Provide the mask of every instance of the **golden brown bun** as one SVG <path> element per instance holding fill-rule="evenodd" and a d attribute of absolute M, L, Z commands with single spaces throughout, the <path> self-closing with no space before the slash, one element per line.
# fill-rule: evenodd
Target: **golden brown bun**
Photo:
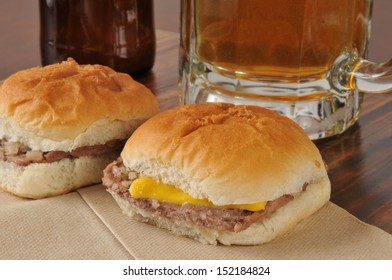
<path fill-rule="evenodd" d="M 132 79 L 129 75 L 116 72 L 110 68 L 99 65 L 79 65 L 72 58 L 64 62 L 43 67 L 36 67 L 18 72 L 8 78 L 0 88 L 0 136 L 23 143 L 34 149 L 41 150 L 69 150 L 86 145 L 103 144 L 109 140 L 129 137 L 129 129 L 133 129 L 148 118 L 157 113 L 159 109 L 157 99 L 146 87 Z"/>
<path fill-rule="evenodd" d="M 176 186 L 195 198 L 206 198 L 216 205 L 241 204 L 273 200 L 285 194 L 297 193 L 302 190 L 304 183 L 319 184 L 325 181 L 330 189 L 328 176 L 321 156 L 317 148 L 302 129 L 294 122 L 269 110 L 254 106 L 239 106 L 220 103 L 205 103 L 194 105 L 187 105 L 163 112 L 153 117 L 137 129 L 127 142 L 121 155 L 126 167 L 158 181 Z M 326 203 L 325 196 L 315 197 L 317 205 Z"/>
<path fill-rule="evenodd" d="M 45 152 L 50 151 L 71 151 L 80 147 L 104 144 L 111 140 L 127 139 L 138 126 L 159 111 L 157 99 L 146 87 L 135 81 L 127 74 L 118 73 L 107 67 L 99 65 L 79 65 L 73 59 L 69 59 L 65 62 L 44 67 L 37 67 L 21 71 L 9 77 L 0 88 L 0 138 L 12 142 L 20 142 L 31 149 Z M 74 189 L 101 181 L 103 168 L 118 156 L 118 151 L 96 156 L 84 156 L 72 159 L 68 158 L 50 163 L 33 163 L 26 166 L 19 166 L 12 162 L 0 161 L 0 188 L 19 196 L 30 198 L 42 198 L 66 193 Z"/>

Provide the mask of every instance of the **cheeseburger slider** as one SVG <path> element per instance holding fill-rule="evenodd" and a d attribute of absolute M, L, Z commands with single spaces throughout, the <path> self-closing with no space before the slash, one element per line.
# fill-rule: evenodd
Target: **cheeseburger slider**
<path fill-rule="evenodd" d="M 2 189 L 19 196 L 29 198 L 42 198 L 66 193 L 74 189 L 101 181 L 103 169 L 118 156 L 126 140 L 140 124 L 158 112 L 158 104 L 154 95 L 145 87 L 135 81 L 129 76 L 100 65 L 78 65 L 72 58 L 59 64 L 33 68 L 18 72 L 8 78 L 0 87 L 0 185 Z"/>
<path fill-rule="evenodd" d="M 185 235 L 207 244 L 226 244 L 254 245 L 270 241 L 319 209 L 330 199 L 330 183 L 323 161 L 317 148 L 300 127 L 292 121 L 269 110 L 254 106 L 241 106 L 219 103 L 205 103 L 184 106 L 160 113 L 141 125 L 128 140 L 118 160 L 110 164 L 104 171 L 103 183 L 122 209 L 124 213 L 137 219 L 169 230 L 178 235 Z"/>

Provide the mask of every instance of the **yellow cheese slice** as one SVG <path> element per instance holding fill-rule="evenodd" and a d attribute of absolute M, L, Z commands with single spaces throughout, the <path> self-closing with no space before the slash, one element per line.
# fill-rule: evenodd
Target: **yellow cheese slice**
<path fill-rule="evenodd" d="M 217 206 L 212 203 L 206 199 L 198 199 L 191 196 L 187 194 L 181 190 L 173 186 L 157 182 L 152 179 L 148 177 L 142 176 L 132 182 L 129 190 L 131 195 L 136 198 L 144 198 L 155 199 L 159 201 L 172 203 L 179 204 L 187 203 L 200 206 L 219 207 L 234 209 L 237 209 L 253 211 L 259 211 L 264 209 L 267 203 L 268 202 L 261 202 L 250 204 L 227 205 L 223 206 Z"/>

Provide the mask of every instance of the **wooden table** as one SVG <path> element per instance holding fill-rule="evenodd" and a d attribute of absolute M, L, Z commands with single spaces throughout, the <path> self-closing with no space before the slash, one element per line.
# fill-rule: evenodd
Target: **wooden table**
<path fill-rule="evenodd" d="M 392 93 L 391 95 L 365 96 L 361 117 L 357 124 L 341 136 L 317 144 L 329 168 L 329 174 L 332 185 L 332 201 L 365 222 L 376 226 L 392 234 Z M 0 80 L 18 70 L 38 65 L 40 61 L 38 47 L 38 11 L 36 1 L 10 0 L 0 2 Z M 156 9 L 157 21 L 157 28 L 163 26 L 167 29 L 175 32 L 158 31 L 158 47 L 156 63 L 152 71 L 138 80 L 150 87 L 160 100 L 161 109 L 165 110 L 178 105 L 177 91 L 178 75 L 177 67 L 178 35 L 176 22 L 172 25 L 169 20 L 178 17 L 178 0 L 156 1 L 161 9 L 165 5 L 165 12 Z M 389 16 L 392 11 L 392 0 L 376 0 L 375 5 L 375 12 L 374 29 L 379 32 L 374 33 L 370 58 L 378 61 L 392 55 L 392 52 L 387 53 L 392 44 L 391 27 L 392 20 Z"/>

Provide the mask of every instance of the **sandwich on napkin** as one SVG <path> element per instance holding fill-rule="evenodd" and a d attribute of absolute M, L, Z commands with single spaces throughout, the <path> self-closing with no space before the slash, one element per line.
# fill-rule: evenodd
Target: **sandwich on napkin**
<path fill-rule="evenodd" d="M 319 209 L 330 199 L 330 183 L 324 163 L 318 149 L 299 126 L 289 119 L 269 110 L 254 106 L 242 106 L 219 103 L 205 103 L 185 106 L 159 113 L 140 126 L 128 140 L 119 158 L 108 166 L 104 171 L 103 183 L 119 205 L 124 213 L 137 219 L 171 231 L 176 234 L 190 237 L 207 244 L 225 244 L 252 245 L 265 243 L 285 232 Z"/>
<path fill-rule="evenodd" d="M 159 111 L 157 99 L 146 87 L 132 79 L 129 75 L 116 72 L 110 68 L 99 65 L 80 65 L 71 58 L 64 62 L 43 67 L 37 67 L 17 72 L 4 81 L 0 88 L 0 185 L 2 189 L 19 196 L 29 198 L 40 198 L 63 194 L 80 187 L 101 182 L 103 168 L 118 157 L 125 142 L 139 125 Z"/>

